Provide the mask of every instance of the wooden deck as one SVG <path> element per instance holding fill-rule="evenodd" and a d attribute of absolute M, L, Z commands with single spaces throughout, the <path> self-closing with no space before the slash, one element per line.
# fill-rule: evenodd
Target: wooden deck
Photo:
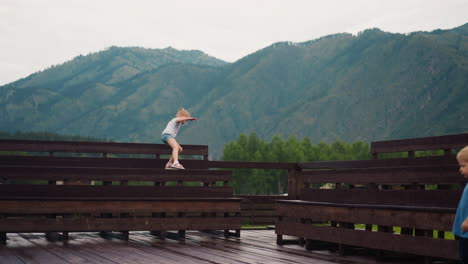
<path fill-rule="evenodd" d="M 254 263 L 314 263 L 318 264 L 335 263 L 388 263 L 422 263 L 422 259 L 406 256 L 377 258 L 374 254 L 362 253 L 351 256 L 342 256 L 327 250 L 321 250 L 307 251 L 298 245 L 277 246 L 274 230 L 243 230 L 240 238 L 224 238 L 222 234 L 218 235 L 191 231 L 186 233 L 186 240 L 182 242 L 166 238 L 162 240 L 151 235 L 147 232 L 131 232 L 129 241 L 112 238 L 102 238 L 96 233 L 71 233 L 69 241 L 48 242 L 45 238 L 43 233 L 36 233 L 8 234 L 7 245 L 0 245 L 0 264 L 45 263 L 49 264 L 66 263 L 97 263 L 101 264 L 120 263 Z"/>

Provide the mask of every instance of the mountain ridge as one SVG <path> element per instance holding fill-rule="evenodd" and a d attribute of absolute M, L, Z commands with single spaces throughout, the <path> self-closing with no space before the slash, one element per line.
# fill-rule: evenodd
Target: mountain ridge
<path fill-rule="evenodd" d="M 402 34 L 385 32 L 377 28 L 365 30 L 356 35 L 341 33 L 299 43 L 277 42 L 230 64 L 199 51 L 180 51 L 170 48 L 159 50 L 114 47 L 85 56 L 78 56 L 66 63 L 53 67 L 54 72 L 39 72 L 0 88 L 0 130 L 10 131 L 23 130 L 46 131 L 114 139 L 119 141 L 140 142 L 159 142 L 159 133 L 179 107 L 185 107 L 201 120 L 181 129 L 180 142 L 188 144 L 209 144 L 214 156 L 219 156 L 222 146 L 242 133 L 256 132 L 261 138 L 270 138 L 276 134 L 283 136 L 309 137 L 314 141 L 367 141 L 468 132 L 466 112 L 468 93 L 468 23 L 454 29 Z"/>

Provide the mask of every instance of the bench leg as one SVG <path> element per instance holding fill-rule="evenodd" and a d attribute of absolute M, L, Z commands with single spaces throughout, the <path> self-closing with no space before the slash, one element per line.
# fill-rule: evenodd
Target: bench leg
<path fill-rule="evenodd" d="M 300 237 L 299 240 L 299 246 L 304 247 L 305 243 L 305 239 L 302 237 Z"/>
<path fill-rule="evenodd" d="M 432 257 L 425 256 L 424 259 L 424 264 L 429 264 L 433 263 L 433 261 Z"/>
<path fill-rule="evenodd" d="M 342 244 L 338 244 L 338 254 L 342 256 L 345 256 L 349 250 L 347 250 L 351 248 L 350 247 L 346 245 Z M 339 222 L 338 225 L 342 228 L 351 229 L 355 229 L 355 227 L 354 223 L 344 222 Z"/>
<path fill-rule="evenodd" d="M 276 241 L 277 245 L 283 245 L 283 236 L 281 234 L 277 234 L 277 238 Z"/>
<path fill-rule="evenodd" d="M 166 237 L 166 232 L 164 231 L 160 231 L 152 230 L 154 231 L 150 231 L 150 234 L 154 236 L 156 236 L 161 239 L 164 240 Z"/>
<path fill-rule="evenodd" d="M 165 231 L 157 230 L 154 230 L 150 231 L 150 234 L 164 240 L 166 237 L 166 233 Z M 162 212 L 160 213 L 152 213 L 152 218 L 164 218 L 166 217 L 166 213 Z M 158 183 L 158 186 L 162 184 Z"/>
<path fill-rule="evenodd" d="M 185 239 L 185 235 L 186 231 L 184 230 L 179 230 L 178 233 L 179 241 L 184 241 Z"/>
<path fill-rule="evenodd" d="M 128 241 L 129 239 L 129 231 L 121 231 L 121 233 L 122 239 Z"/>
<path fill-rule="evenodd" d="M 345 256 L 347 252 L 346 247 L 346 245 L 340 244 L 338 244 L 338 254 L 341 256 Z"/>
<path fill-rule="evenodd" d="M 63 232 L 62 234 L 63 240 L 69 240 L 69 232 Z"/>
<path fill-rule="evenodd" d="M 100 231 L 99 234 L 102 238 L 109 238 L 111 236 L 111 232 L 107 231 Z M 102 213 L 100 214 L 101 218 L 111 218 L 113 217 L 112 213 Z M 106 185 L 105 183 L 104 185 Z M 109 185 L 108 183 L 107 185 Z"/>
<path fill-rule="evenodd" d="M 306 250 L 310 250 L 309 251 L 313 249 L 313 241 L 310 239 L 306 239 L 305 246 Z"/>
<path fill-rule="evenodd" d="M 225 230 L 224 231 L 224 237 L 226 238 L 230 237 L 230 236 L 239 238 L 240 236 L 240 229 L 237 229 L 233 231 L 235 232 L 231 232 L 231 231 L 227 229 Z"/>
<path fill-rule="evenodd" d="M 6 245 L 7 233 L 5 232 L 0 232 L 0 244 Z"/>
<path fill-rule="evenodd" d="M 55 242 L 59 240 L 60 235 L 56 232 L 47 232 L 46 231 L 45 236 L 48 241 Z"/>

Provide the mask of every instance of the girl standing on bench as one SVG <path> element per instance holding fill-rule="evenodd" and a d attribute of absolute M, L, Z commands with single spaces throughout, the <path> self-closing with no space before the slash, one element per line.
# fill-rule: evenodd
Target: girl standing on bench
<path fill-rule="evenodd" d="M 177 111 L 176 117 L 169 121 L 166 127 L 161 134 L 161 138 L 164 143 L 168 145 L 172 148 L 172 153 L 171 157 L 169 161 L 164 168 L 168 169 L 186 169 L 178 162 L 178 154 L 184 150 L 182 148 L 175 139 L 179 131 L 180 127 L 188 121 L 198 120 L 197 118 L 191 117 L 189 112 L 183 108 L 179 108 L 178 113 Z"/>

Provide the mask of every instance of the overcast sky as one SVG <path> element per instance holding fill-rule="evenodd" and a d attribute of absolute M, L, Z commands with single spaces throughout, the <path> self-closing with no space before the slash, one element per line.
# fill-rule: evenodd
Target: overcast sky
<path fill-rule="evenodd" d="M 228 0 L 93 0 L 0 0 L 0 86 L 54 65 L 60 64 L 77 56 L 99 51 L 112 46 L 135 46 L 158 49 L 169 47 L 186 50 L 196 49 L 223 60 L 233 62 L 249 54 L 279 41 L 303 42 L 331 34 L 346 32 L 355 34 L 365 29 L 376 27 L 388 32 L 407 33 L 417 31 L 431 31 L 435 29 L 448 29 L 468 23 L 468 0 Z"/>

